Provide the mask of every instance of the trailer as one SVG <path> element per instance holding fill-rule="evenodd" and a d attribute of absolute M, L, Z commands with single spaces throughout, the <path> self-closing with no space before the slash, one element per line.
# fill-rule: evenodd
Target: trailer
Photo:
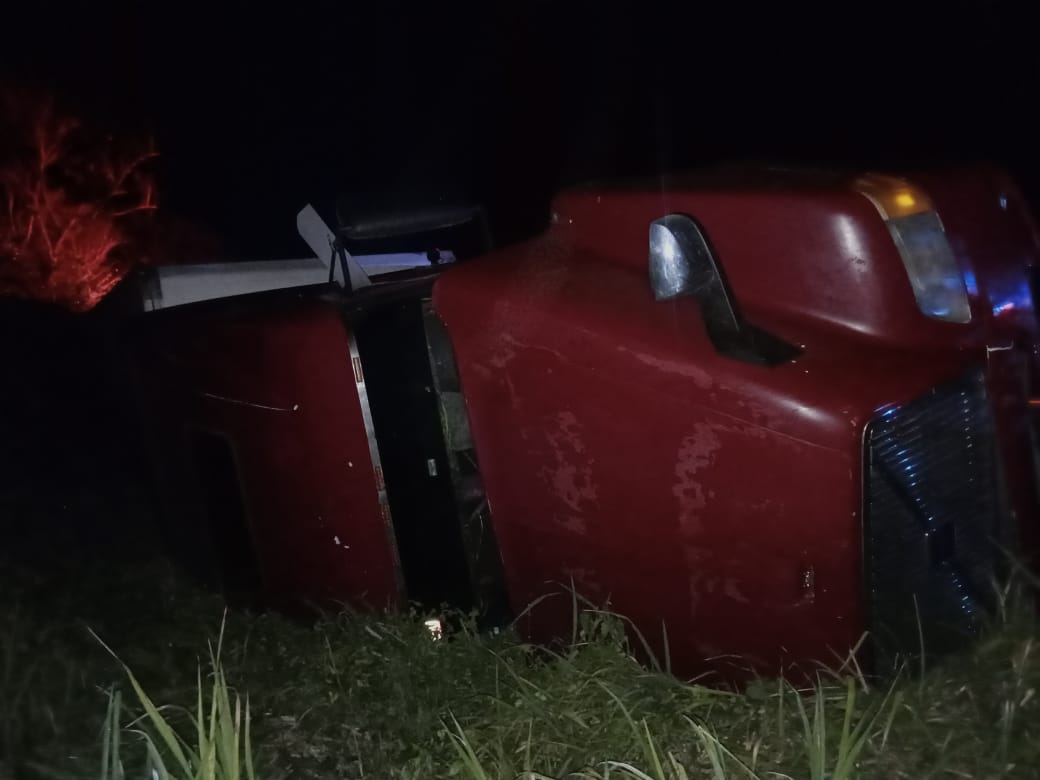
<path fill-rule="evenodd" d="M 569 635 L 576 596 L 618 612 L 679 675 L 715 670 L 773 674 L 849 658 L 883 672 L 903 654 L 954 647 L 979 631 L 1011 566 L 1034 563 L 1038 540 L 1037 352 L 1038 234 L 1023 199 L 1005 173 L 982 167 L 904 175 L 770 167 L 728 167 L 653 179 L 584 186 L 558 195 L 547 230 L 528 241 L 483 252 L 444 252 L 454 234 L 480 225 L 479 211 L 441 208 L 378 215 L 340 214 L 334 231 L 306 208 L 298 223 L 314 257 L 296 261 L 158 269 L 144 285 L 132 331 L 156 474 L 174 543 L 204 555 L 228 592 L 261 603 L 474 609 L 490 622 L 522 614 L 517 627 L 536 642 Z"/>

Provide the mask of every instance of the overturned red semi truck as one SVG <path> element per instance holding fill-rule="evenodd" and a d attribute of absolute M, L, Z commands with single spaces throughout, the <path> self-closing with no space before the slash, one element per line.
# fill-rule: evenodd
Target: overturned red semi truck
<path fill-rule="evenodd" d="M 344 602 L 375 607 L 452 604 L 503 618 L 537 602 L 518 624 L 534 640 L 571 633 L 571 590 L 630 619 L 652 648 L 681 675 L 730 664 L 772 674 L 813 660 L 832 664 L 855 648 L 879 670 L 899 654 L 942 649 L 977 631 L 1012 560 L 1031 562 L 1038 536 L 1037 380 L 1038 235 L 1021 195 L 1001 171 L 973 168 L 908 177 L 774 168 L 729 168 L 566 191 L 555 200 L 550 227 L 532 240 L 465 259 L 429 253 L 472 216 L 464 210 L 432 209 L 397 215 L 342 214 L 334 232 L 305 208 L 299 226 L 316 257 L 297 261 L 158 269 L 141 289 L 144 310 L 131 328 L 156 471 L 174 542 L 205 551 L 229 590 L 275 604 Z M 392 245 L 412 251 L 395 259 L 366 249 Z"/>

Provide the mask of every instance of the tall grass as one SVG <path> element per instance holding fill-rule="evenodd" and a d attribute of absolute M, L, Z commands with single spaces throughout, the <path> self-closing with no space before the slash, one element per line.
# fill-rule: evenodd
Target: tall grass
<path fill-rule="evenodd" d="M 419 615 L 378 615 L 344 612 L 301 624 L 273 615 L 226 614 L 220 602 L 148 567 L 144 572 L 116 571 L 109 582 L 77 579 L 75 608 L 119 654 L 109 652 L 64 610 L 34 610 L 27 590 L 17 600 L 0 593 L 0 652 L 10 672 L 0 679 L 0 728 L 10 735 L 17 779 L 188 780 L 314 778 L 551 778 L 555 779 L 820 778 L 1036 777 L 1040 759 L 1040 654 L 1035 613 L 1009 597 L 1002 600 L 1001 617 L 967 653 L 929 661 L 922 677 L 916 663 L 912 674 L 879 688 L 849 663 L 802 690 L 782 681 L 757 680 L 740 693 L 681 683 L 667 674 L 667 655 L 644 667 L 642 643 L 618 617 L 575 600 L 575 630 L 567 646 L 551 651 L 527 645 L 510 632 L 479 636 L 470 616 L 458 616 L 456 632 L 433 642 Z"/>
<path fill-rule="evenodd" d="M 194 712 L 184 712 L 190 725 L 189 737 L 181 736 L 170 714 L 176 712 L 175 708 L 160 708 L 152 701 L 130 669 L 120 661 L 139 704 L 144 713 L 128 730 L 140 738 L 146 754 L 143 777 L 161 780 L 255 780 L 249 701 L 243 706 L 241 698 L 229 688 L 220 658 L 225 626 L 222 622 L 216 650 L 209 648 L 211 682 L 209 688 L 208 704 L 204 702 L 204 685 L 200 666 L 197 679 L 197 697 Z M 109 695 L 105 724 L 102 754 L 102 780 L 123 780 L 125 772 L 118 726 L 121 713 L 121 699 L 118 691 Z M 118 660 L 118 656 L 94 633 L 95 639 Z"/>

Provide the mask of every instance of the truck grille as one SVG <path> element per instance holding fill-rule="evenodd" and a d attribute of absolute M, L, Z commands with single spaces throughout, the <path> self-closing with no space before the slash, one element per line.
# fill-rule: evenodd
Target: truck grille
<path fill-rule="evenodd" d="M 871 425 L 867 437 L 867 470 L 864 557 L 870 626 L 878 670 L 899 657 L 918 653 L 923 642 L 925 653 L 949 651 L 976 633 L 993 603 L 993 582 L 1004 559 L 997 544 L 1007 545 L 1007 524 L 1003 515 L 995 429 L 983 373 L 979 370 L 908 404 L 882 413 Z"/>

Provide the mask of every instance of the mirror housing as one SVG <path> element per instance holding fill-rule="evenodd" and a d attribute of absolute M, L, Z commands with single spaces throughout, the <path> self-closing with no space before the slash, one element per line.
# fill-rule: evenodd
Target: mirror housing
<path fill-rule="evenodd" d="M 649 278 L 655 301 L 665 301 L 690 296 L 697 298 L 709 337 L 719 353 L 731 358 L 762 365 L 778 365 L 793 359 L 801 352 L 798 348 L 749 323 L 742 317 L 720 264 L 700 224 L 690 216 L 683 214 L 670 214 L 651 223 L 649 234 Z"/>

